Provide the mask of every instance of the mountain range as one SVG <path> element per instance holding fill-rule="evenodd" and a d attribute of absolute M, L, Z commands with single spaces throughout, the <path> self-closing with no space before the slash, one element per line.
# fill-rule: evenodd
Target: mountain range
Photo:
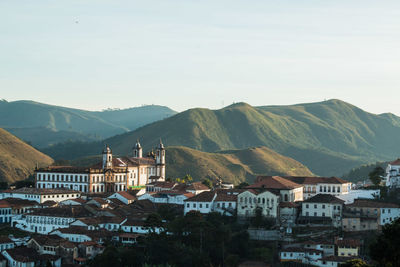
<path fill-rule="evenodd" d="M 254 107 L 244 103 L 239 103 L 217 110 L 211 110 L 201 108 L 191 109 L 162 120 L 148 124 L 133 131 L 117 135 L 100 142 L 88 144 L 72 144 L 61 146 L 55 146 L 42 150 L 55 158 L 76 158 L 81 156 L 98 154 L 103 142 L 109 144 L 117 154 L 129 154 L 134 143 L 140 139 L 145 149 L 150 150 L 161 138 L 167 146 L 183 146 L 206 152 L 215 152 L 223 150 L 244 149 L 251 147 L 265 146 L 284 156 L 293 158 L 309 168 L 314 174 L 324 176 L 341 175 L 353 168 L 365 163 L 390 160 L 398 157 L 398 152 L 393 148 L 400 146 L 400 118 L 392 114 L 371 114 L 341 100 L 329 100 L 323 102 L 285 106 L 270 106 Z"/>
<path fill-rule="evenodd" d="M 85 142 L 99 140 L 118 134 L 130 131 L 147 124 L 170 116 L 177 113 L 168 107 L 152 105 L 119 110 L 91 111 L 63 107 L 45 104 L 32 101 L 18 101 L 8 102 L 3 99 L 0 103 L 0 114 L 6 114 L 0 117 L 0 127 L 5 129 L 36 147 L 45 147 L 57 143 L 69 141 L 83 141 Z"/>
<path fill-rule="evenodd" d="M 190 109 L 174 115 L 172 111 L 163 119 L 156 120 L 129 132 L 127 128 L 140 125 L 128 110 L 101 112 L 88 112 L 92 117 L 86 115 L 78 116 L 75 111 L 59 111 L 56 106 L 53 114 L 61 114 L 61 118 L 74 117 L 73 121 L 86 120 L 87 125 L 79 132 L 85 132 L 84 137 L 89 135 L 88 125 L 92 125 L 92 136 L 98 136 L 98 140 L 71 139 L 45 147 L 40 147 L 41 151 L 57 160 L 61 159 L 86 162 L 85 160 L 100 154 L 104 144 L 109 144 L 116 155 L 131 155 L 133 146 L 138 138 L 146 151 L 150 151 L 158 144 L 160 137 L 168 149 L 167 159 L 169 164 L 167 168 L 167 177 L 175 177 L 189 173 L 204 177 L 231 176 L 230 180 L 239 181 L 258 174 L 289 174 L 294 168 L 296 176 L 305 173 L 323 176 L 340 176 L 361 165 L 379 161 L 390 161 L 399 156 L 396 147 L 400 146 L 400 118 L 392 114 L 372 114 L 348 103 L 338 100 L 330 100 L 321 102 L 283 106 L 262 106 L 256 107 L 243 103 L 238 103 L 216 110 L 200 108 Z M 102 132 L 110 134 L 116 129 L 114 125 L 120 125 L 120 133 L 105 139 L 100 138 Z M 25 124 L 21 122 L 13 124 L 25 128 L 39 126 L 32 123 Z M 101 120 L 103 129 L 98 133 L 96 126 Z M 47 124 L 51 126 L 51 116 L 46 114 Z M 63 127 L 56 127 L 58 132 L 67 131 L 62 123 Z M 196 167 L 196 158 L 205 163 Z M 29 105 L 43 105 L 34 102 Z M 263 163 L 267 166 L 259 168 Z M 74 127 L 80 127 L 78 122 Z M 115 113 L 118 119 L 113 118 Z M 293 166 L 294 162 L 299 165 Z"/>

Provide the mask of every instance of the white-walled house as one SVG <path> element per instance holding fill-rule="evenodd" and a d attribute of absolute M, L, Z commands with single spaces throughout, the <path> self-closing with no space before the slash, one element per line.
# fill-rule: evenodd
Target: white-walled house
<path fill-rule="evenodd" d="M 238 195 L 237 209 L 237 213 L 238 217 L 252 217 L 256 215 L 256 210 L 260 208 L 262 215 L 266 217 L 277 218 L 278 214 L 278 207 L 280 200 L 280 196 L 279 192 L 272 190 L 268 190 L 264 189 L 264 190 L 260 192 L 254 189 L 248 189 Z"/>
<path fill-rule="evenodd" d="M 343 179 L 336 177 L 318 177 L 310 176 L 312 177 L 306 176 L 307 177 L 299 176 L 284 176 L 282 177 L 303 186 L 303 195 L 304 199 L 310 198 L 318 194 L 329 194 L 337 197 L 348 194 L 351 190 L 352 183 Z"/>
<path fill-rule="evenodd" d="M 17 198 L 26 200 L 35 201 L 38 203 L 43 203 L 50 200 L 52 201 L 59 202 L 70 199 L 79 198 L 82 194 L 78 191 L 61 188 L 52 189 L 48 189 L 30 188 L 25 187 L 21 188 L 12 190 L 11 189 L 3 190 L 0 194 L 0 199 L 11 198 Z"/>
<path fill-rule="evenodd" d="M 356 199 L 353 204 L 346 205 L 346 211 L 354 214 L 358 216 L 376 218 L 378 225 L 382 226 L 386 224 L 390 223 L 400 217 L 400 206 L 394 203 L 389 203 L 371 200 L 365 199 Z"/>
<path fill-rule="evenodd" d="M 217 195 L 215 191 L 205 191 L 184 201 L 185 202 L 184 207 L 184 214 L 186 214 L 191 211 L 197 211 L 201 213 L 207 214 L 213 211 L 213 203 Z"/>
<path fill-rule="evenodd" d="M 117 192 L 108 197 L 108 199 L 112 199 L 115 198 L 119 200 L 125 204 L 127 205 L 132 203 L 133 202 L 137 199 L 136 196 L 135 196 L 131 194 L 127 191 L 119 191 L 121 192 Z"/>
<path fill-rule="evenodd" d="M 142 200 L 148 199 L 150 202 L 156 203 L 175 204 L 180 205 L 184 205 L 185 201 L 186 200 L 194 196 L 194 194 L 189 192 L 172 190 L 164 190 L 166 191 L 149 192 L 144 194 L 137 199 Z"/>
<path fill-rule="evenodd" d="M 246 187 L 246 189 L 265 190 L 273 190 L 279 192 L 280 198 L 280 202 L 292 202 L 303 201 L 303 185 L 298 184 L 287 179 L 279 176 L 258 176 L 255 183 Z"/>
<path fill-rule="evenodd" d="M 12 219 L 12 217 L 21 215 L 21 214 L 30 212 L 31 209 L 38 207 L 39 204 L 35 201 L 26 200 L 17 198 L 8 198 L 0 200 L 0 223 L 11 223 Z"/>
<path fill-rule="evenodd" d="M 66 228 L 62 228 L 56 229 L 49 234 L 60 236 L 59 237 L 66 239 L 71 242 L 78 243 L 80 243 L 88 241 L 93 241 L 97 242 L 102 243 L 107 239 L 111 239 L 112 235 L 112 233 L 104 229 L 101 229 L 96 231 L 88 230 L 84 227 L 78 226 L 73 226 Z"/>
<path fill-rule="evenodd" d="M 390 162 L 386 168 L 386 175 L 383 181 L 387 187 L 394 188 L 399 188 L 400 186 L 400 159 L 397 159 L 396 161 Z"/>
<path fill-rule="evenodd" d="M 20 229 L 25 231 L 43 234 L 47 234 L 56 229 L 61 228 L 68 228 L 70 224 L 78 218 L 92 216 L 90 212 L 82 207 L 78 206 L 76 207 L 66 206 L 61 207 L 51 208 L 38 209 L 30 213 L 25 214 L 18 216 L 12 217 L 12 226 Z"/>
<path fill-rule="evenodd" d="M 342 213 L 343 209 L 344 201 L 332 195 L 326 194 L 318 194 L 302 202 L 302 216 L 301 220 L 307 221 L 313 223 L 323 223 L 329 221 L 326 219 L 329 219 L 333 225 L 337 227 L 341 226 Z"/>

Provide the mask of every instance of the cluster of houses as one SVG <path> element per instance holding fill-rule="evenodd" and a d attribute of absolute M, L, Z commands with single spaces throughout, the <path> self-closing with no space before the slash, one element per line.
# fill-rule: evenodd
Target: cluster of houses
<path fill-rule="evenodd" d="M 161 206 L 167 206 L 183 214 L 196 211 L 204 214 L 216 212 L 243 220 L 259 215 L 274 220 L 278 226 L 291 227 L 305 225 L 324 226 L 328 225 L 347 231 L 379 230 L 384 224 L 389 223 L 400 216 L 400 207 L 394 204 L 380 202 L 374 199 L 380 191 L 371 190 L 360 193 L 363 198 L 357 198 L 351 187 L 351 183 L 336 177 L 297 177 L 261 176 L 256 179 L 255 183 L 239 190 L 228 186 L 211 189 L 199 182 L 185 184 L 168 181 L 154 181 L 140 189 L 125 191 L 93 194 L 64 188 L 23 188 L 12 190 L 5 190 L 0 193 L 0 221 L 27 233 L 31 237 L 19 244 L 10 241 L 7 236 L 0 237 L 7 241 L 0 245 L 1 253 L 10 266 L 41 266 L 49 261 L 56 267 L 62 263 L 81 264 L 103 252 L 105 240 L 127 245 L 135 243 L 139 237 L 150 233 L 164 231 L 163 227 L 148 225 L 146 220 L 149 215 L 158 211 Z M 293 260 L 315 264 L 322 262 L 317 266 L 335 266 L 322 264 L 330 259 L 338 261 L 345 257 L 349 257 L 348 253 L 318 253 L 311 255 L 309 251 L 318 249 L 302 247 L 284 249 L 280 254 L 282 260 Z"/>
<path fill-rule="evenodd" d="M 91 167 L 78 169 L 66 166 L 37 169 L 35 176 L 36 188 L 24 188 L 0 191 L 0 221 L 27 234 L 25 238 L 16 238 L 12 236 L 0 236 L 0 266 L 59 266 L 67 264 L 79 265 L 85 263 L 103 251 L 105 242 L 114 242 L 123 245 L 135 244 L 139 238 L 149 233 L 159 233 L 166 230 L 161 225 L 151 225 L 147 219 L 149 215 L 158 212 L 162 206 L 179 213 L 199 212 L 205 214 L 217 212 L 227 216 L 236 216 L 239 221 L 246 221 L 256 216 L 267 218 L 280 228 L 286 229 L 286 234 L 291 233 L 292 227 L 330 227 L 340 229 L 344 232 L 357 232 L 371 230 L 380 230 L 382 226 L 393 221 L 400 216 L 400 208 L 397 204 L 378 202 L 380 190 L 353 190 L 352 183 L 336 177 L 260 176 L 249 186 L 238 189 L 232 185 L 219 183 L 216 187 L 211 189 L 200 182 L 180 183 L 165 180 L 165 150 L 161 140 L 155 152 L 143 157 L 141 145 L 138 141 L 133 148 L 133 157 L 113 158 L 111 150 L 107 145 L 104 150 L 102 163 Z M 337 239 L 330 241 L 310 241 L 289 246 L 284 246 L 279 255 L 281 261 L 293 261 L 320 266 L 336 266 L 345 260 L 359 255 L 360 242 L 356 240 Z M 387 179 L 395 183 L 397 173 L 392 170 L 400 171 L 400 162 L 397 170 L 394 163 L 388 167 L 390 175 Z"/>

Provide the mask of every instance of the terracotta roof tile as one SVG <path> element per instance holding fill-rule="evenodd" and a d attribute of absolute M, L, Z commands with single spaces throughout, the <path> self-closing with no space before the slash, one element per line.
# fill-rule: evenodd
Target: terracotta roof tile
<path fill-rule="evenodd" d="M 258 176 L 257 178 L 257 182 L 245 188 L 261 188 L 272 189 L 287 190 L 302 187 L 302 185 L 296 183 L 282 177 L 278 176 Z"/>
<path fill-rule="evenodd" d="M 317 184 L 321 183 L 330 184 L 343 184 L 350 183 L 350 182 L 340 178 L 336 177 L 324 177 L 296 176 L 281 176 L 284 178 L 301 185 L 308 184 Z"/>
<path fill-rule="evenodd" d="M 380 208 L 400 208 L 399 204 L 382 202 L 372 200 L 364 199 L 355 199 L 353 203 L 351 204 L 346 205 L 346 207 L 361 207 Z"/>
<path fill-rule="evenodd" d="M 343 204 L 345 201 L 338 198 L 332 195 L 328 194 L 318 194 L 308 199 L 303 201 L 303 202 L 312 203 L 332 203 Z"/>
<path fill-rule="evenodd" d="M 216 194 L 214 191 L 205 191 L 201 193 L 190 198 L 185 200 L 185 202 L 211 202 L 214 198 Z"/>

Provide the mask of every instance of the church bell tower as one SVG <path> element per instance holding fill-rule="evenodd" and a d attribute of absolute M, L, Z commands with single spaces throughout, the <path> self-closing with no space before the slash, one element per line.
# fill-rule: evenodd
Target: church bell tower
<path fill-rule="evenodd" d="M 133 149 L 133 157 L 136 158 L 142 158 L 142 148 L 140 143 L 138 139 Z"/>
<path fill-rule="evenodd" d="M 103 159 L 102 168 L 105 169 L 111 169 L 113 167 L 112 162 L 112 151 L 108 145 L 106 145 L 104 149 L 102 155 L 103 153 Z"/>
<path fill-rule="evenodd" d="M 165 148 L 160 138 L 160 142 L 158 146 L 157 145 L 156 156 L 156 164 L 157 176 L 161 176 L 161 180 L 165 180 Z"/>

